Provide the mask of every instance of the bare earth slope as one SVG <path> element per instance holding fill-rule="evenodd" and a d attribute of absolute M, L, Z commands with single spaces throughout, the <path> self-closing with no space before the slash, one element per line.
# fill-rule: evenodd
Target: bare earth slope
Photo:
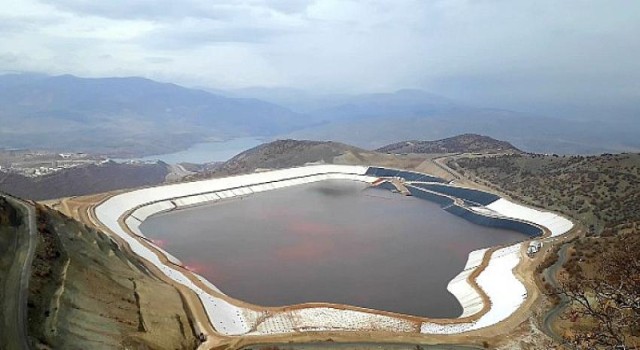
<path fill-rule="evenodd" d="M 57 349 L 194 349 L 196 345 L 194 333 L 180 295 L 175 288 L 156 279 L 133 257 L 119 248 L 108 236 L 50 209 L 39 206 L 37 210 L 38 240 L 31 279 L 28 306 L 30 325 L 29 334 L 35 345 Z"/>
<path fill-rule="evenodd" d="M 440 153 L 520 153 L 521 151 L 506 141 L 500 141 L 487 136 L 472 134 L 465 134 L 439 140 L 429 141 L 405 141 L 392 144 L 377 149 L 378 152 L 395 153 L 427 153 L 431 154 Z"/>

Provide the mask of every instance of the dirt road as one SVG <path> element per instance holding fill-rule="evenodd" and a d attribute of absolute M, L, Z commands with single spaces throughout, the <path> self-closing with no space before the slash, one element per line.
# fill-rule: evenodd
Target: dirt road
<path fill-rule="evenodd" d="M 20 208 L 24 215 L 21 229 L 17 230 L 18 235 L 16 238 L 15 257 L 4 286 L 4 300 L 3 331 L 6 343 L 2 345 L 8 350 L 19 349 L 30 349 L 27 333 L 27 301 L 29 293 L 29 281 L 31 274 L 31 269 L 36 243 L 36 217 L 35 208 L 30 204 L 17 199 L 7 197 L 7 200 L 13 205 Z"/>

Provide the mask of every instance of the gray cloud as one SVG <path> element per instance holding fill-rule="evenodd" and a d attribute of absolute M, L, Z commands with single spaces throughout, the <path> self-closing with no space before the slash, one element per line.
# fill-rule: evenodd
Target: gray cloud
<path fill-rule="evenodd" d="M 218 87 L 273 86 L 290 86 L 325 92 L 389 91 L 407 87 L 422 88 L 477 104 L 549 113 L 569 110 L 568 106 L 590 106 L 589 110 L 607 110 L 606 106 L 630 106 L 640 100 L 640 71 L 636 67 L 640 59 L 640 21 L 640 2 L 619 0 L 515 1 L 493 0 L 406 0 L 396 1 L 374 0 L 220 0 L 150 1 L 25 0 L 15 4 L 0 5 L 0 71 L 26 70 L 49 73 L 68 73 L 93 76 L 138 75 L 190 85 Z"/>
<path fill-rule="evenodd" d="M 136 0 L 132 1 L 124 0 L 102 1 L 72 0 L 42 0 L 60 10 L 81 15 L 89 15 L 117 19 L 150 19 L 155 20 L 178 19 L 187 17 L 215 19 L 229 19 L 241 14 L 241 12 L 256 8 L 269 9 L 286 13 L 297 13 L 303 11 L 312 2 L 307 0 L 255 0 L 235 1 L 213 0 L 183 0 L 179 1 L 167 0 Z"/>
<path fill-rule="evenodd" d="M 140 45 L 151 49 L 168 50 L 181 50 L 201 47 L 205 47 L 211 44 L 222 43 L 242 43 L 247 44 L 264 42 L 271 38 L 286 34 L 292 31 L 292 29 L 265 24 L 250 24 L 246 25 L 230 24 L 218 21 L 206 19 L 187 19 L 170 26 L 162 26 L 150 31 L 136 39 Z"/>

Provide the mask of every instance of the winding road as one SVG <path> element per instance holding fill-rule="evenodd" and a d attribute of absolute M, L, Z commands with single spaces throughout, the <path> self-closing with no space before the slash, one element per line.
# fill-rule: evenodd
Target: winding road
<path fill-rule="evenodd" d="M 27 214 L 26 221 L 28 232 L 28 236 L 18 237 L 16 251 L 16 258 L 12 264 L 10 274 L 16 276 L 20 276 L 18 281 L 11 285 L 7 285 L 5 293 L 15 296 L 17 303 L 16 307 L 6 308 L 7 314 L 4 319 L 12 321 L 5 324 L 4 332 L 9 335 L 7 342 L 4 346 L 9 350 L 30 349 L 27 332 L 28 325 L 27 308 L 27 304 L 29 292 L 29 281 L 31 274 L 32 263 L 35 251 L 37 234 L 36 229 L 36 212 L 34 206 L 26 202 L 13 198 L 7 197 L 7 199 L 12 204 L 23 208 L 23 212 Z"/>
<path fill-rule="evenodd" d="M 566 304 L 566 298 L 561 297 L 561 301 L 554 307 L 548 311 L 543 320 L 542 324 L 543 332 L 550 336 L 556 341 L 563 344 L 565 341 L 562 337 L 553 330 L 552 323 L 564 308 Z M 547 281 L 554 287 L 558 287 L 557 274 L 558 270 L 563 266 L 567 258 L 567 250 L 569 246 L 569 243 L 564 243 L 558 251 L 558 257 L 557 261 L 543 272 L 546 281 Z"/>

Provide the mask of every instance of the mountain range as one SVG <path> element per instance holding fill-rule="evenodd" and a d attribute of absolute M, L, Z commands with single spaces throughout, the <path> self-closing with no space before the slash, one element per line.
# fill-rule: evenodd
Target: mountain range
<path fill-rule="evenodd" d="M 123 157 L 167 153 L 188 148 L 195 143 L 248 136 L 257 136 L 267 139 L 283 138 L 331 140 L 371 149 L 403 140 L 438 139 L 465 133 L 479 133 L 508 141 L 524 151 L 544 153 L 596 153 L 640 150 L 640 123 L 632 119 L 580 120 L 540 116 L 502 109 L 477 107 L 424 91 L 404 89 L 396 92 L 353 95 L 341 94 L 317 94 L 289 88 L 250 88 L 235 90 L 194 89 L 137 77 L 117 78 L 82 78 L 68 75 L 50 76 L 31 74 L 0 75 L 0 148 L 42 148 L 66 151 L 82 151 Z"/>
<path fill-rule="evenodd" d="M 136 77 L 88 79 L 66 75 L 53 77 L 36 75 L 8 75 L 0 77 L 0 146 L 9 147 L 41 148 L 103 152 L 114 154 L 127 153 L 158 153 L 185 148 L 191 144 L 211 138 L 217 139 L 253 135 L 273 135 L 308 125 L 300 115 L 280 106 L 251 98 L 229 98 L 198 90 Z"/>

